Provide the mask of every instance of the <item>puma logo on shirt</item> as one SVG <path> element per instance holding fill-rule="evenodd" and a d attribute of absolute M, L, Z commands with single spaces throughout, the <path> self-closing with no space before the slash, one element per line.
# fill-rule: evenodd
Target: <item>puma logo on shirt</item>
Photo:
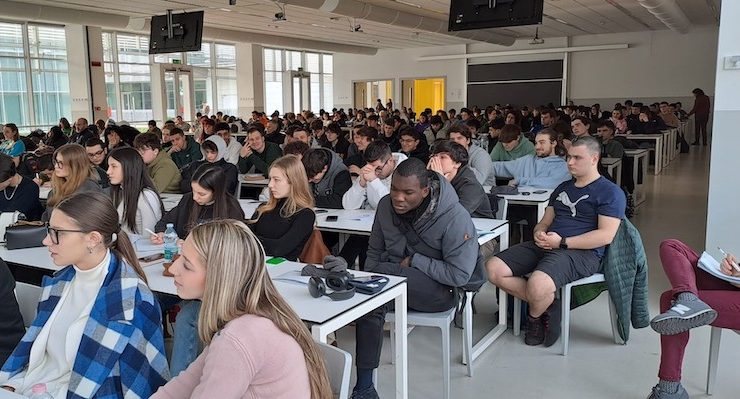
<path fill-rule="evenodd" d="M 572 217 L 576 217 L 577 213 L 576 207 L 579 202 L 589 198 L 588 194 L 583 195 L 574 202 L 572 202 L 566 192 L 562 191 L 555 199 L 559 201 L 570 208 Z"/>

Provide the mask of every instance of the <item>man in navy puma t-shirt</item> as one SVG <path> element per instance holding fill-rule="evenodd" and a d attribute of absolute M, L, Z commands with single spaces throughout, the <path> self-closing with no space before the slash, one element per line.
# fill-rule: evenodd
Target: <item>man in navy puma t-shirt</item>
<path fill-rule="evenodd" d="M 599 142 L 594 137 L 584 136 L 573 142 L 568 154 L 568 168 L 574 178 L 559 185 L 553 192 L 544 216 L 534 228 L 534 240 L 513 246 L 490 259 L 486 264 L 489 280 L 495 285 L 514 296 L 528 302 L 529 310 L 525 341 L 527 345 L 553 345 L 559 337 L 561 316 L 559 301 L 555 301 L 555 291 L 566 284 L 601 271 L 601 260 L 606 245 L 611 243 L 625 214 L 626 198 L 620 188 L 599 174 L 598 167 L 601 150 Z M 528 279 L 522 277 L 531 273 Z"/>

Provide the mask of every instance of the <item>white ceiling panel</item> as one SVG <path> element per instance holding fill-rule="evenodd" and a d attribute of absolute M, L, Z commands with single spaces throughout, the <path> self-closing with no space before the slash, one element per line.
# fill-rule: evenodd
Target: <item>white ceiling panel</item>
<path fill-rule="evenodd" d="M 317 10 L 288 5 L 285 10 L 287 21 L 277 22 L 272 20 L 279 7 L 272 0 L 237 0 L 237 5 L 229 6 L 227 0 L 16 0 L 20 2 L 123 15 L 140 18 L 165 13 L 169 8 L 176 12 L 198 10 L 205 10 L 205 24 L 209 27 L 306 39 L 335 43 L 383 48 L 403 48 L 473 43 L 472 41 L 441 33 L 435 33 L 363 20 L 352 20 L 346 17 Z M 593 34 L 598 34 L 668 29 L 635 0 L 545 0 L 543 24 L 538 29 L 541 38 Z M 384 7 L 433 19 L 446 20 L 451 0 L 361 0 L 374 7 Z M 694 26 L 714 24 L 718 23 L 720 0 L 676 0 L 678 4 Z M 536 26 L 525 26 L 494 29 L 496 33 L 513 37 L 533 37 Z M 350 32 L 352 23 L 362 25 L 362 32 Z"/>

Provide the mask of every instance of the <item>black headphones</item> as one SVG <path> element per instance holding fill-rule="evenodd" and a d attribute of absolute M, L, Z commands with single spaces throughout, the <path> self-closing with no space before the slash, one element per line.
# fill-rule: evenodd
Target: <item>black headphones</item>
<path fill-rule="evenodd" d="M 347 300 L 353 297 L 355 293 L 355 289 L 350 282 L 350 275 L 345 271 L 341 272 L 329 272 L 325 279 L 315 276 L 311 277 L 308 285 L 311 296 L 315 298 L 326 296 L 335 301 Z M 332 292 L 327 292 L 327 288 L 332 290 Z"/>

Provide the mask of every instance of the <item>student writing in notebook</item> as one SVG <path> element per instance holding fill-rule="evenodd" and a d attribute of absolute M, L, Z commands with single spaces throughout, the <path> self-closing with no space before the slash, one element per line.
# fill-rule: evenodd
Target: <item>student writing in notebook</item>
<path fill-rule="evenodd" d="M 662 264 L 672 288 L 662 294 L 660 304 L 662 313 L 651 320 L 651 327 L 661 335 L 661 355 L 658 384 L 654 386 L 648 399 L 688 399 L 689 395 L 681 384 L 681 370 L 684 351 L 689 339 L 689 330 L 708 324 L 721 328 L 740 329 L 740 287 L 715 277 L 698 267 L 700 255 L 685 244 L 675 239 L 670 239 L 662 242 L 660 246 L 660 255 Z M 723 274 L 740 277 L 740 273 L 733 267 L 737 265 L 736 257 L 730 254 L 721 261 L 720 267 Z"/>

